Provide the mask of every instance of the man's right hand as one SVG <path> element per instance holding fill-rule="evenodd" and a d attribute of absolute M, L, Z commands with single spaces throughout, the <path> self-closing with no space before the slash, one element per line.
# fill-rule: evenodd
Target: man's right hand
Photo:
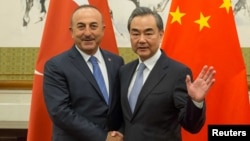
<path fill-rule="evenodd" d="M 109 131 L 108 134 L 106 141 L 123 141 L 123 134 L 117 131 Z"/>

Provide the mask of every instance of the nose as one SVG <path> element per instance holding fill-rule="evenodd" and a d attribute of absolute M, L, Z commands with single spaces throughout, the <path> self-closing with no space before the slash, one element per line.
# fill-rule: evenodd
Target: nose
<path fill-rule="evenodd" d="M 86 36 L 91 35 L 91 29 L 88 27 L 86 27 L 84 33 Z"/>
<path fill-rule="evenodd" d="M 139 43 L 145 43 L 146 39 L 144 35 L 142 35 L 144 34 L 140 35 L 139 39 Z"/>

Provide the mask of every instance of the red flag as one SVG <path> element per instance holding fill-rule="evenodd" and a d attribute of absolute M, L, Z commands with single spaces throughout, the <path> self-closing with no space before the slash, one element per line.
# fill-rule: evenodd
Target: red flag
<path fill-rule="evenodd" d="M 193 73 L 195 79 L 204 65 L 214 66 L 216 71 L 216 81 L 209 92 L 206 98 L 207 109 L 206 114 L 206 121 L 204 126 L 198 134 L 190 134 L 183 130 L 183 141 L 204 141 L 208 139 L 207 130 L 209 124 L 250 124 L 248 91 L 246 70 L 238 38 L 232 8 L 231 0 L 212 0 L 194 1 L 172 0 L 172 1 L 162 45 L 163 50 L 171 57 L 176 59 L 190 67 Z"/>
<path fill-rule="evenodd" d="M 32 91 L 31 107 L 30 112 L 30 116 L 28 130 L 28 134 L 27 141 L 50 141 L 52 133 L 52 125 L 48 114 L 45 105 L 43 95 L 43 68 L 46 61 L 50 58 L 72 47 L 73 43 L 69 29 L 70 23 L 71 15 L 74 10 L 78 5 L 87 3 L 91 4 L 95 6 L 100 10 L 104 17 L 104 21 L 106 26 L 104 36 L 100 46 L 114 53 L 118 54 L 118 49 L 116 43 L 110 14 L 107 0 L 98 1 L 94 0 L 88 0 L 90 1 L 82 0 L 73 0 L 50 0 L 46 21 L 40 48 L 36 64 L 36 68 L 34 77 L 34 81 Z"/>

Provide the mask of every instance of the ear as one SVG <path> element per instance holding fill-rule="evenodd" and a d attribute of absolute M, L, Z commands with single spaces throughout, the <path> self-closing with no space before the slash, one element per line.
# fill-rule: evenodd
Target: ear
<path fill-rule="evenodd" d="M 69 31 L 70 31 L 72 38 L 73 36 L 73 31 L 72 27 L 69 27 Z"/>
<path fill-rule="evenodd" d="M 164 31 L 162 29 L 160 32 L 160 36 L 163 37 L 164 35 Z"/>
<path fill-rule="evenodd" d="M 68 28 L 71 33 L 72 31 L 72 27 L 71 26 Z"/>
<path fill-rule="evenodd" d="M 159 33 L 161 38 L 161 42 L 162 40 L 164 35 L 164 31 L 162 29 Z"/>

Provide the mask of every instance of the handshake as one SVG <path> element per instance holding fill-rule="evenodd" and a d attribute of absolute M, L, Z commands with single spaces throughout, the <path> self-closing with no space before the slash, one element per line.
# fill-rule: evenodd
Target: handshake
<path fill-rule="evenodd" d="M 109 131 L 107 137 L 106 141 L 123 141 L 123 134 L 117 131 Z"/>

